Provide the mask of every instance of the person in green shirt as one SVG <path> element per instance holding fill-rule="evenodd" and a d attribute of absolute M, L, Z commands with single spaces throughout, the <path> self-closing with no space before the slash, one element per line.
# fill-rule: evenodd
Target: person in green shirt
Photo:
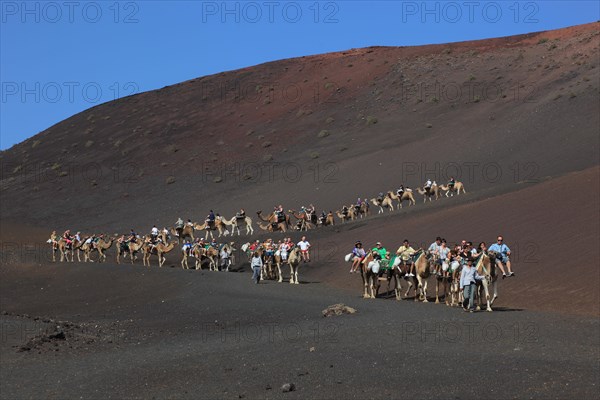
<path fill-rule="evenodd" d="M 371 250 L 375 253 L 378 253 L 380 257 L 380 259 L 384 259 L 386 256 L 387 250 L 382 246 L 381 242 L 377 242 L 375 247 Z"/>

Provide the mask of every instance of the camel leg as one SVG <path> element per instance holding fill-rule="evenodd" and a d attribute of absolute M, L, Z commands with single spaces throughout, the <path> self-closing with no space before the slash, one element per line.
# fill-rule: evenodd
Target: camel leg
<path fill-rule="evenodd" d="M 369 298 L 368 291 L 368 286 L 369 282 L 368 281 L 368 277 L 364 276 L 367 274 L 363 271 L 362 272 L 363 283 L 364 289 L 363 298 L 365 298 L 365 299 Z"/>
<path fill-rule="evenodd" d="M 497 280 L 496 280 L 492 282 L 493 288 L 493 292 L 494 294 L 490 302 L 490 306 L 492 305 L 495 300 L 498 296 L 497 291 Z"/>
<path fill-rule="evenodd" d="M 440 303 L 439 298 L 439 292 L 440 280 L 438 279 L 436 279 L 436 295 L 435 304 L 439 304 Z"/>
<path fill-rule="evenodd" d="M 281 269 L 281 263 L 277 263 L 278 277 L 278 283 L 282 283 L 283 279 Z"/>
<path fill-rule="evenodd" d="M 295 284 L 299 284 L 298 275 L 299 264 L 298 264 L 295 269 L 294 275 L 295 277 Z"/>

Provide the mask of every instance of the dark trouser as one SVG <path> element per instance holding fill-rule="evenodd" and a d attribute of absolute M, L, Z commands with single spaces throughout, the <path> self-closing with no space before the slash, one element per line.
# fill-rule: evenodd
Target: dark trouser
<path fill-rule="evenodd" d="M 257 283 L 259 283 L 260 279 L 260 275 L 261 267 L 257 266 L 253 267 L 253 277 L 252 279 Z"/>
<path fill-rule="evenodd" d="M 477 285 L 472 283 L 473 284 L 465 285 L 463 289 L 464 290 L 463 295 L 464 295 L 463 306 L 465 308 L 466 308 L 468 303 L 468 309 L 473 310 L 474 308 L 474 300 L 475 292 Z"/>

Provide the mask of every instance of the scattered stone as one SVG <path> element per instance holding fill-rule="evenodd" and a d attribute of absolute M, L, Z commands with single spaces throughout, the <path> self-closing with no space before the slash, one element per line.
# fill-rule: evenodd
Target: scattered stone
<path fill-rule="evenodd" d="M 283 385 L 282 385 L 281 389 L 283 393 L 287 392 L 290 392 L 295 390 L 296 389 L 294 384 L 292 383 L 287 383 Z"/>
<path fill-rule="evenodd" d="M 338 304 L 332 305 L 323 310 L 322 313 L 324 317 L 336 316 L 344 314 L 352 314 L 356 313 L 357 310 L 353 308 L 340 303 Z"/>

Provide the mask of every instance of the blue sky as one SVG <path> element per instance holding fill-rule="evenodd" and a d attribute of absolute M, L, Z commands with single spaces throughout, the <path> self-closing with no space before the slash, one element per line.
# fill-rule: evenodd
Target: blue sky
<path fill-rule="evenodd" d="M 600 20 L 600 7 L 598 1 L 450 1 L 434 2 L 412 1 L 252 1 L 234 2 L 212 1 L 61 1 L 1 1 L 0 62 L 0 149 L 4 150 L 64 119 L 93 106 L 131 94 L 155 89 L 197 77 L 280 59 L 376 45 L 404 46 L 472 40 L 553 29 Z"/>

